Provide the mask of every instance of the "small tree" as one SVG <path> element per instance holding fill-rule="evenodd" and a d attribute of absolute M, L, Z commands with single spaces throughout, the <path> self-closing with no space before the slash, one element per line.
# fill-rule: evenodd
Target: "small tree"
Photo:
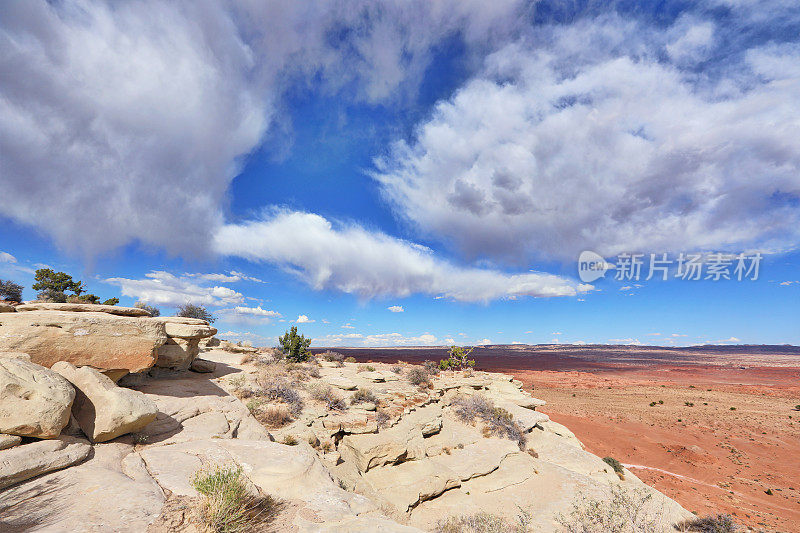
<path fill-rule="evenodd" d="M 178 311 L 175 316 L 205 320 L 209 323 L 213 323 L 216 319 L 204 306 L 196 305 L 188 302 L 178 308 Z"/>
<path fill-rule="evenodd" d="M 283 352 L 286 354 L 286 358 L 296 361 L 302 361 L 308 358 L 308 352 L 307 350 L 310 345 L 311 339 L 297 334 L 297 326 L 292 326 L 284 335 L 279 337 L 279 343 Z"/>
<path fill-rule="evenodd" d="M 152 317 L 156 317 L 160 316 L 160 310 L 153 306 L 151 306 L 141 301 L 135 303 L 134 307 L 145 310 L 145 311 L 149 312 Z"/>
<path fill-rule="evenodd" d="M 72 292 L 75 296 L 79 296 L 86 290 L 80 281 L 75 282 L 71 276 L 63 272 L 56 272 L 49 268 L 37 269 L 35 275 L 35 282 L 32 287 L 34 290 L 39 291 L 38 295 L 40 299 L 63 303 L 67 300 L 66 292 Z"/>
<path fill-rule="evenodd" d="M 447 367 L 454 370 L 459 369 L 464 369 L 474 367 L 475 361 L 467 358 L 474 349 L 474 346 L 467 349 L 457 346 L 451 346 L 449 353 L 448 363 Z M 440 365 L 443 367 L 446 365 Z"/>
<path fill-rule="evenodd" d="M 0 298 L 10 301 L 21 302 L 22 300 L 22 293 L 23 287 L 15 282 L 8 280 L 0 280 Z"/>
<path fill-rule="evenodd" d="M 108 299 L 101 304 L 106 305 L 114 306 L 118 304 L 119 303 L 119 299 L 115 297 L 111 297 L 113 298 Z"/>

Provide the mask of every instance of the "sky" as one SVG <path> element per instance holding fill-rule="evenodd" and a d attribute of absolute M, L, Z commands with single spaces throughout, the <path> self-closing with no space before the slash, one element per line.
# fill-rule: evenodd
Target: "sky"
<path fill-rule="evenodd" d="M 160 1 L 13 1 L 5 3 L 0 21 L 0 277 L 25 285 L 24 299 L 34 299 L 33 272 L 44 266 L 68 272 L 102 298 L 119 297 L 123 306 L 143 301 L 170 315 L 184 302 L 205 305 L 216 317 L 220 337 L 271 346 L 293 324 L 317 346 L 461 345 L 522 343 L 695 344 L 800 344 L 800 12 L 791 0 L 624 1 L 608 2 L 427 0 L 326 2 Z M 586 250 L 615 268 L 592 280 L 579 271 L 579 255 Z M 641 263 L 639 275 L 624 265 Z"/>

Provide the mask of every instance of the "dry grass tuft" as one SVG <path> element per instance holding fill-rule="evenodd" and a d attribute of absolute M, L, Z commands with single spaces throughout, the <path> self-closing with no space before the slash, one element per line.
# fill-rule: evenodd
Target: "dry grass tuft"
<path fill-rule="evenodd" d="M 494 406 L 493 402 L 480 395 L 476 394 L 467 397 L 461 396 L 456 397 L 453 401 L 456 416 L 464 422 L 473 423 L 478 419 L 486 424 L 483 429 L 483 435 L 487 437 L 494 435 L 502 436 L 517 442 L 521 450 L 525 450 L 526 442 L 526 436 L 518 424 L 513 419 L 512 415 L 504 409 Z"/>
<path fill-rule="evenodd" d="M 359 388 L 350 398 L 350 404 L 353 405 L 360 403 L 377 403 L 378 399 L 372 390 L 365 388 Z"/>
<path fill-rule="evenodd" d="M 520 512 L 517 517 L 516 523 L 512 523 L 502 517 L 485 512 L 481 512 L 471 515 L 452 517 L 439 521 L 433 529 L 434 533 L 527 533 L 530 529 L 531 515 L 520 508 Z"/>
<path fill-rule="evenodd" d="M 415 366 L 406 372 L 406 379 L 413 385 L 421 387 L 426 387 L 432 384 L 431 381 L 431 374 L 424 366 Z"/>
<path fill-rule="evenodd" d="M 343 411 L 347 409 L 347 404 L 340 396 L 333 391 L 332 387 L 318 383 L 309 387 L 309 393 L 314 400 L 324 403 L 329 410 Z"/>
<path fill-rule="evenodd" d="M 732 516 L 728 514 L 719 514 L 715 516 L 708 516 L 700 518 L 695 518 L 684 521 L 676 525 L 675 528 L 680 531 L 707 533 L 733 533 L 739 529 Z"/>
<path fill-rule="evenodd" d="M 214 466 L 197 471 L 192 478 L 192 485 L 201 496 L 200 504 L 197 510 L 200 521 L 211 531 L 217 533 L 241 533 L 265 530 L 278 514 L 283 504 L 270 496 L 263 494 L 249 482 L 239 465 L 230 466 Z"/>

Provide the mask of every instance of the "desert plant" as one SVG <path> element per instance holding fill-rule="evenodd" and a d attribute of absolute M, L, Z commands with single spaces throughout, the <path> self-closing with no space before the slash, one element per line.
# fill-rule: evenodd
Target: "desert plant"
<path fill-rule="evenodd" d="M 628 490 L 619 485 L 610 485 L 610 497 L 605 499 L 590 499 L 580 492 L 573 503 L 572 509 L 568 517 L 562 514 L 556 515 L 556 521 L 566 533 L 655 533 L 663 531 L 662 516 L 657 512 L 648 512 L 648 503 L 652 498 L 652 494 L 642 489 Z"/>
<path fill-rule="evenodd" d="M 434 376 L 440 374 L 440 368 L 438 364 L 433 361 L 427 360 L 423 362 L 423 366 L 429 375 Z"/>
<path fill-rule="evenodd" d="M 433 530 L 436 533 L 525 533 L 529 531 L 530 525 L 532 518 L 529 512 L 525 511 L 520 508 L 520 513 L 517 517 L 516 523 L 511 522 L 502 517 L 485 512 L 480 512 L 472 515 L 456 516 L 452 516 L 442 520 L 439 520 Z"/>
<path fill-rule="evenodd" d="M 56 272 L 48 268 L 43 268 L 35 270 L 35 283 L 31 286 L 35 291 L 39 291 L 38 297 L 40 300 L 58 302 L 62 303 L 66 301 L 66 292 L 72 292 L 75 296 L 79 296 L 86 291 L 83 285 L 80 281 L 75 282 L 71 276 L 63 272 Z"/>
<path fill-rule="evenodd" d="M 415 366 L 408 370 L 406 374 L 406 378 L 412 385 L 421 386 L 426 386 L 431 384 L 431 378 L 429 373 L 425 367 Z"/>
<path fill-rule="evenodd" d="M 216 533 L 243 533 L 263 529 L 274 519 L 281 507 L 281 503 L 270 496 L 261 494 L 256 488 L 249 483 L 240 466 L 233 465 L 229 466 L 211 466 L 196 472 L 192 479 L 192 485 L 202 497 L 198 515 L 201 521 L 208 529 Z"/>
<path fill-rule="evenodd" d="M 192 318 L 204 320 L 210 324 L 214 322 L 216 319 L 204 306 L 198 305 L 188 302 L 180 306 L 179 306 L 175 316 L 187 318 Z"/>
<path fill-rule="evenodd" d="M 475 394 L 467 397 L 461 396 L 456 397 L 453 401 L 454 410 L 457 417 L 464 422 L 474 423 L 478 419 L 485 423 L 484 432 L 485 436 L 496 435 L 505 437 L 516 442 L 522 451 L 526 447 L 526 437 L 521 427 L 513 420 L 513 416 L 503 408 L 494 406 L 493 402 L 480 395 Z"/>
<path fill-rule="evenodd" d="M 108 299 L 103 302 L 102 301 L 102 305 L 107 305 L 114 306 L 118 304 L 120 300 L 115 297 L 111 297 L 113 298 Z"/>
<path fill-rule="evenodd" d="M 377 398 L 373 391 L 369 389 L 364 388 L 360 388 L 351 396 L 350 401 L 351 405 L 359 403 L 377 403 Z"/>
<path fill-rule="evenodd" d="M 291 446 L 296 446 L 299 442 L 295 436 L 290 434 L 289 434 L 285 436 L 283 440 L 283 444 Z"/>
<path fill-rule="evenodd" d="M 151 317 L 157 317 L 161 315 L 160 311 L 157 307 L 149 305 L 146 303 L 141 301 L 137 301 L 134 305 L 134 307 L 145 310 L 150 313 Z"/>
<path fill-rule="evenodd" d="M 310 387 L 309 391 L 312 398 L 317 401 L 324 403 L 329 410 L 343 411 L 347 409 L 347 406 L 343 399 L 335 393 L 331 387 L 319 384 L 315 384 L 314 386 Z"/>
<path fill-rule="evenodd" d="M 719 515 L 694 518 L 682 522 L 676 525 L 676 529 L 683 531 L 687 531 L 705 533 L 733 533 L 739 529 L 731 515 L 727 514 L 717 514 Z"/>
<path fill-rule="evenodd" d="M 22 293 L 23 287 L 15 282 L 8 280 L 0 280 L 0 298 L 8 301 L 21 302 L 22 300 Z"/>
<path fill-rule="evenodd" d="M 344 367 L 344 356 L 340 353 L 331 351 L 327 351 L 320 355 L 325 361 L 332 362 L 338 367 Z"/>
<path fill-rule="evenodd" d="M 612 457 L 604 457 L 603 461 L 612 467 L 613 471 L 617 474 L 620 479 L 624 480 L 624 467 L 621 462 L 616 459 Z"/>
<path fill-rule="evenodd" d="M 289 381 L 281 377 L 276 377 L 266 372 L 261 372 L 256 377 L 257 390 L 254 392 L 258 396 L 273 401 L 279 401 L 288 405 L 292 415 L 295 416 L 299 415 L 302 411 L 304 404 L 301 396 Z"/>
<path fill-rule="evenodd" d="M 450 348 L 448 362 L 449 363 L 448 368 L 455 370 L 458 369 L 462 370 L 474 367 L 476 361 L 468 359 L 469 354 L 474 350 L 474 347 L 466 348 L 453 345 Z"/>
<path fill-rule="evenodd" d="M 307 350 L 310 345 L 311 340 L 310 338 L 306 338 L 302 335 L 298 335 L 296 326 L 292 326 L 284 335 L 279 337 L 279 343 L 287 359 L 298 361 L 302 361 L 308 358 L 308 352 Z"/>
<path fill-rule="evenodd" d="M 443 371 L 449 370 L 450 368 L 450 363 L 449 359 L 441 359 L 439 363 L 439 369 Z"/>
<path fill-rule="evenodd" d="M 391 367 L 391 371 L 396 374 L 399 374 L 403 372 L 403 367 L 399 365 L 394 365 Z"/>
<path fill-rule="evenodd" d="M 349 356 L 344 359 L 344 362 L 351 363 L 355 363 L 358 361 L 354 358 L 356 357 Z"/>
<path fill-rule="evenodd" d="M 379 428 L 383 428 L 388 427 L 390 419 L 389 414 L 385 411 L 379 408 L 376 412 L 376 422 Z"/>

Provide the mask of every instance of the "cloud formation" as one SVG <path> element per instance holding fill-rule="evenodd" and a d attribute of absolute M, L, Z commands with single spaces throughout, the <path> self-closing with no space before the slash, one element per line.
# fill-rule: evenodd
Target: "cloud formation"
<path fill-rule="evenodd" d="M 62 2 L 30 1 L 5 4 L 0 22 L 0 152 L 3 193 L 0 197 L 0 215 L 42 230 L 64 248 L 91 256 L 135 241 L 184 254 L 203 254 L 214 228 L 221 223 L 225 193 L 243 158 L 258 146 L 275 123 L 283 92 L 296 80 L 321 82 L 323 91 L 339 91 L 358 100 L 376 103 L 397 100 L 404 94 L 414 94 L 432 55 L 431 50 L 444 39 L 459 36 L 468 49 L 479 49 L 515 29 L 520 1 L 505 0 L 489 3 L 455 0 L 432 3 L 425 1 L 282 2 L 214 1 L 203 2 L 147 0 L 139 2 L 108 3 L 97 0 Z"/>
<path fill-rule="evenodd" d="M 592 288 L 562 277 L 543 273 L 508 274 L 498 270 L 461 267 L 437 258 L 425 247 L 377 232 L 371 232 L 357 225 L 347 225 L 337 228 L 327 219 L 313 213 L 278 211 L 260 220 L 226 225 L 214 235 L 214 249 L 219 254 L 275 264 L 294 274 L 316 290 L 333 289 L 367 298 L 392 296 L 403 297 L 416 293 L 445 296 L 460 301 L 485 302 L 501 298 L 573 296 Z"/>
<path fill-rule="evenodd" d="M 371 334 L 367 335 L 359 333 L 341 334 L 331 334 L 321 337 L 316 337 L 312 339 L 312 346 L 351 346 L 355 347 L 360 346 L 376 347 L 393 346 L 434 346 L 442 344 L 435 335 L 426 332 L 417 336 L 407 336 L 396 332 L 388 333 Z"/>
<path fill-rule="evenodd" d="M 217 306 L 232 305 L 244 303 L 245 297 L 240 293 L 227 287 L 203 285 L 196 280 L 197 276 L 176 276 L 166 271 L 153 271 L 145 275 L 145 279 L 111 278 L 103 280 L 107 283 L 120 286 L 122 296 L 130 297 L 140 300 L 152 305 L 164 305 L 176 307 L 188 302 L 198 305 Z"/>
<path fill-rule="evenodd" d="M 400 313 L 404 312 L 404 308 L 402 306 L 394 305 L 387 308 L 390 312 L 395 313 Z"/>
<path fill-rule="evenodd" d="M 741 250 L 755 248 L 783 251 L 797 245 L 800 234 L 800 109 L 800 47 L 795 43 L 738 43 L 736 34 L 725 34 L 725 61 L 712 62 L 708 72 L 697 72 L 717 51 L 717 28 L 710 22 L 685 16 L 666 29 L 609 15 L 541 28 L 538 38 L 510 44 L 488 58 L 484 72 L 464 85 L 452 98 L 438 103 L 430 118 L 419 126 L 411 142 L 398 141 L 387 156 L 378 158 L 373 175 L 398 214 L 427 236 L 452 245 L 469 257 L 486 257 L 524 264 L 535 258 L 575 259 L 582 250 L 592 249 L 607 257 L 625 251 L 666 252 L 699 249 Z"/>

